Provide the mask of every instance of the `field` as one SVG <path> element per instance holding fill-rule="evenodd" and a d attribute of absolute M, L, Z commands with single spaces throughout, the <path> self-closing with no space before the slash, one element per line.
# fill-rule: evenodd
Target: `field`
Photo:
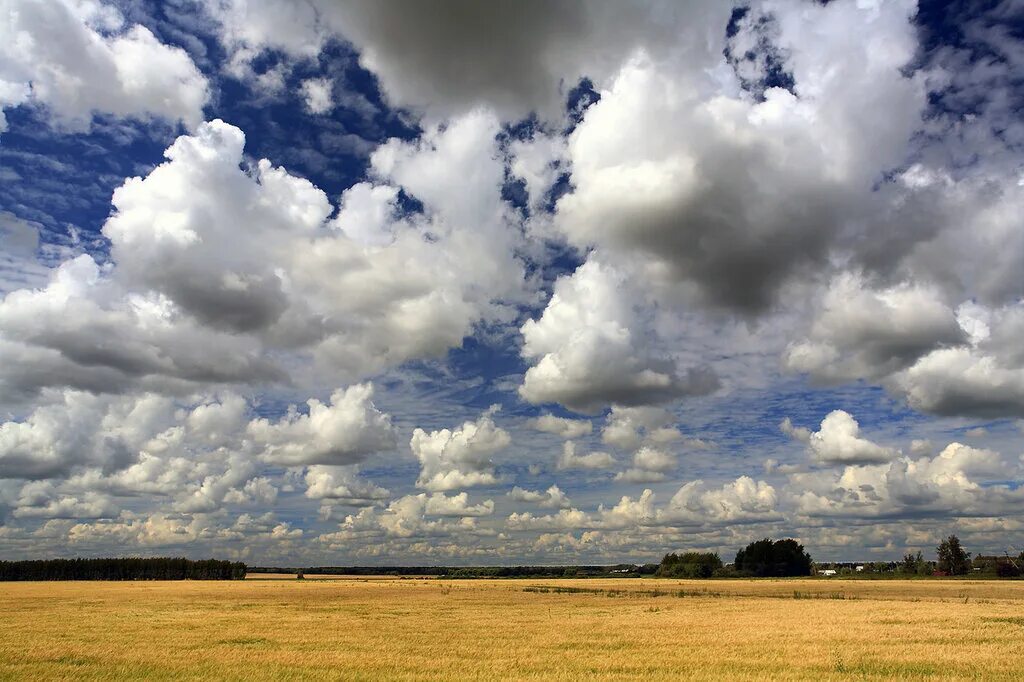
<path fill-rule="evenodd" d="M 1024 582 L 948 581 L 866 581 L 827 579 L 759 581 L 565 580 L 312 579 L 261 579 L 227 582 L 0 583 L 0 679 L 343 679 L 347 680 L 632 679 L 1024 679 Z"/>

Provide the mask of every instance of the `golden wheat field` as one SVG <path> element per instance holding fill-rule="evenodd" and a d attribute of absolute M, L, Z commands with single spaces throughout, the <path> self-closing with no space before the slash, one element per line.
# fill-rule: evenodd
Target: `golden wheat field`
<path fill-rule="evenodd" d="M 0 583 L 0 679 L 340 679 L 347 680 L 636 679 L 1024 679 L 1024 582 L 787 580 L 765 581 L 557 580 L 308 579 L 269 579 L 232 582 Z"/>

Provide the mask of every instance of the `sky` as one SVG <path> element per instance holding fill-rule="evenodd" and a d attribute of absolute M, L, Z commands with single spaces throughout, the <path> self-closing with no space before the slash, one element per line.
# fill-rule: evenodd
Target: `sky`
<path fill-rule="evenodd" d="M 645 563 L 677 550 L 735 551 L 759 537 L 797 537 L 817 560 L 892 560 L 956 533 L 975 554 L 1018 553 L 1024 540 L 1024 2 L 998 1 L 831 0 L 443 1 L 388 0 L 3 0 L 0 14 L 0 558 L 143 555 L 233 558 L 255 565 L 436 565 Z"/>

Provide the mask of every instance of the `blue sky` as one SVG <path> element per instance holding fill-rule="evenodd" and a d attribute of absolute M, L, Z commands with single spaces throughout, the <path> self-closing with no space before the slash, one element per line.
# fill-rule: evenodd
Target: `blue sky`
<path fill-rule="evenodd" d="M 450 4 L 446 12 L 428 12 L 418 3 L 23 1 L 0 12 L 0 525 L 4 557 L 136 554 L 230 555 L 257 564 L 477 564 L 648 561 L 677 548 L 710 548 L 727 555 L 758 536 L 800 537 L 817 559 L 893 559 L 956 531 L 969 549 L 990 553 L 1021 544 L 1024 399 L 1024 268 L 1024 129 L 1019 122 L 1024 15 L 1017 2 L 645 2 L 630 10 L 616 3 Z"/>

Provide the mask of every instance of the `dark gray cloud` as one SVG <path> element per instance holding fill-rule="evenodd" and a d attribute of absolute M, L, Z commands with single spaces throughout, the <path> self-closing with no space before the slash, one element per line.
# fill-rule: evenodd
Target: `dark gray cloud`
<path fill-rule="evenodd" d="M 711 67 L 720 57 L 732 3 L 703 0 L 664 2 L 657 0 L 626 4 L 605 0 L 537 0 L 484 2 L 449 0 L 437 5 L 408 1 L 381 3 L 370 0 L 311 0 L 302 3 L 276 0 L 258 3 L 227 2 L 214 7 L 214 15 L 221 21 L 223 40 L 242 60 L 269 46 L 299 57 L 316 53 L 329 38 L 339 36 L 352 42 L 359 51 L 361 64 L 377 75 L 391 104 L 425 112 L 431 117 L 446 117 L 476 106 L 492 106 L 508 119 L 517 119 L 538 111 L 543 118 L 561 118 L 568 92 L 583 76 L 603 84 L 633 50 L 686 52 L 695 68 Z"/>

